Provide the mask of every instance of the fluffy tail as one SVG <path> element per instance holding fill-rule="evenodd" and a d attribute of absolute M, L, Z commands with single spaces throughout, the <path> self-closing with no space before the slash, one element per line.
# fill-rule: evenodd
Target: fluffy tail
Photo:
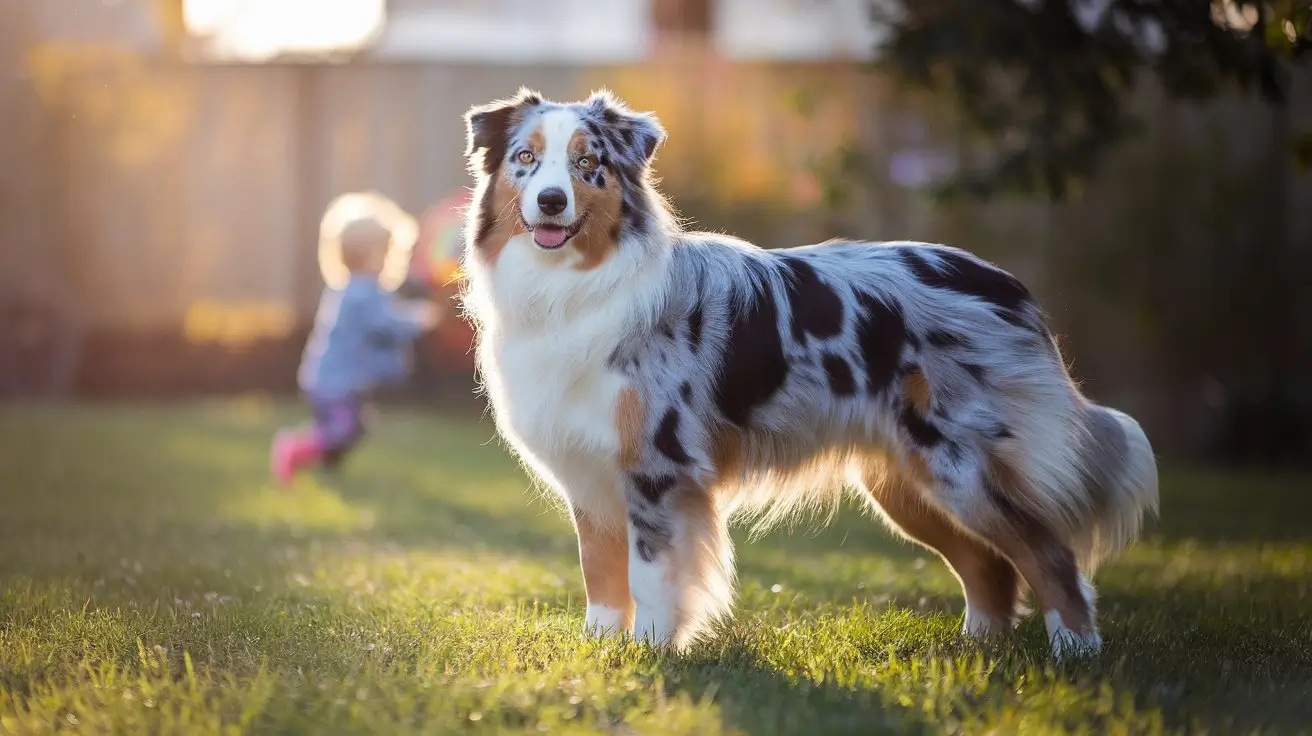
<path fill-rule="evenodd" d="M 1072 541 L 1082 569 L 1091 575 L 1099 564 L 1132 543 L 1140 531 L 1145 515 L 1157 515 L 1159 503 L 1157 465 L 1149 440 L 1136 420 L 1122 412 L 1095 404 L 1088 404 L 1084 416 L 1086 433 L 1081 455 L 1085 491 L 1089 494 L 1091 516 L 1084 520 Z"/>

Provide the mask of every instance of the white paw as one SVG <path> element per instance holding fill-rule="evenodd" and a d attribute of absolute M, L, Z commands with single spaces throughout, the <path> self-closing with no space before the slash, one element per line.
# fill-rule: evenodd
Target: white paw
<path fill-rule="evenodd" d="M 584 631 L 585 635 L 596 637 L 602 637 L 620 634 L 625 629 L 623 612 L 602 604 L 587 604 L 585 616 Z"/>
<path fill-rule="evenodd" d="M 639 641 L 654 647 L 667 647 L 673 644 L 675 632 L 669 616 L 658 615 L 653 611 L 639 605 L 635 619 L 634 637 Z"/>
<path fill-rule="evenodd" d="M 967 604 L 962 630 L 965 635 L 979 639 L 987 638 L 1010 631 L 1012 627 L 1010 621 L 990 616 Z"/>
<path fill-rule="evenodd" d="M 1050 609 L 1044 616 L 1054 657 L 1058 661 L 1096 656 L 1101 651 L 1102 639 L 1096 628 L 1086 632 L 1078 632 L 1066 627 L 1059 612 Z"/>
<path fill-rule="evenodd" d="M 668 555 L 663 555 L 664 559 L 644 560 L 631 541 L 629 568 L 630 589 L 636 605 L 634 634 L 637 641 L 660 647 L 668 646 L 673 642 L 676 632 L 676 591 L 668 581 Z M 635 536 L 631 530 L 630 539 Z"/>

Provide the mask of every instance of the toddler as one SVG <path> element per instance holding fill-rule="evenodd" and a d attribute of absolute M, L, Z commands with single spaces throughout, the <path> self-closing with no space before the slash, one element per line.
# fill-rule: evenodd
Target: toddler
<path fill-rule="evenodd" d="M 358 219 L 343 227 L 340 237 L 340 264 L 349 275 L 343 284 L 326 286 L 320 301 L 314 325 L 298 373 L 298 384 L 312 410 L 312 424 L 304 428 L 280 430 L 275 436 L 270 459 L 274 476 L 281 485 L 289 485 L 298 470 L 319 464 L 332 470 L 359 441 L 365 432 L 364 410 L 374 388 L 401 380 L 408 374 L 411 343 L 439 320 L 436 306 L 429 301 L 404 305 L 379 283 L 387 258 L 392 234 L 374 219 Z"/>

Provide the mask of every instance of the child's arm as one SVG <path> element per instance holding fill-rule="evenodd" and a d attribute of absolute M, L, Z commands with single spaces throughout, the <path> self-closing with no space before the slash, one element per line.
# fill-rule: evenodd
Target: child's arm
<path fill-rule="evenodd" d="M 380 290 L 368 302 L 365 322 L 370 332 L 399 342 L 413 340 L 436 323 L 436 311 L 431 305 L 421 304 L 416 307 L 407 308 L 396 304 L 389 294 Z"/>

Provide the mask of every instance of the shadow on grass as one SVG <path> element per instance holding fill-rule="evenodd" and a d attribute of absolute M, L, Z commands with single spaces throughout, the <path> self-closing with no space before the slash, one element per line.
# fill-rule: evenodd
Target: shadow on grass
<path fill-rule="evenodd" d="M 831 681 L 817 682 L 806 677 L 788 673 L 775 664 L 765 662 L 748 652 L 738 652 L 727 656 L 672 658 L 663 662 L 659 669 L 663 685 L 669 694 L 682 693 L 694 700 L 711 699 L 718 705 L 720 716 L 728 730 L 735 733 L 941 733 L 943 724 L 931 722 L 927 714 L 908 703 L 898 702 L 896 696 L 879 688 L 845 687 Z"/>

